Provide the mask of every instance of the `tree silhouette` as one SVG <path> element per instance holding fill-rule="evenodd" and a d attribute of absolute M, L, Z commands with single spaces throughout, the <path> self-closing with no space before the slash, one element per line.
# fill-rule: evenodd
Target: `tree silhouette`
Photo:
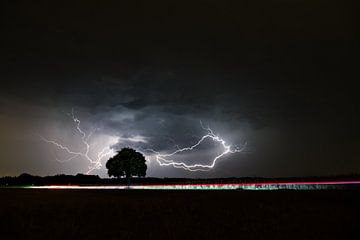
<path fill-rule="evenodd" d="M 125 175 L 128 180 L 133 176 L 144 177 L 146 174 L 147 167 L 145 163 L 145 157 L 140 153 L 130 148 L 123 148 L 114 156 L 109 159 L 106 164 L 106 168 L 108 169 L 108 174 L 110 177 L 113 176 L 119 178 Z"/>

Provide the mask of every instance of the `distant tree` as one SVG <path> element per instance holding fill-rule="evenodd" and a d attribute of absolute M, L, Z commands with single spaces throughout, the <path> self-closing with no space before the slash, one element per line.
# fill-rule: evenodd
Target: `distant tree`
<path fill-rule="evenodd" d="M 146 161 L 144 156 L 140 153 L 130 148 L 123 148 L 114 156 L 109 159 L 106 164 L 106 168 L 108 169 L 108 174 L 110 177 L 113 176 L 119 178 L 126 175 L 127 180 L 134 176 L 143 177 L 147 174 L 146 173 L 147 167 L 145 163 Z"/>

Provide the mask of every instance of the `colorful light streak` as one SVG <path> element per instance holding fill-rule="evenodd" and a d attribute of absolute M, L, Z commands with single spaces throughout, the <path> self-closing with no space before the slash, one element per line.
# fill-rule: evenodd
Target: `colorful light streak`
<path fill-rule="evenodd" d="M 79 189 L 86 190 L 115 190 L 119 189 L 142 190 L 280 190 L 284 189 L 291 190 L 309 190 L 332 189 L 338 189 L 342 187 L 350 185 L 360 187 L 360 181 L 329 181 L 325 182 L 277 182 L 257 183 L 225 184 L 160 184 L 138 185 L 129 185 L 131 186 L 124 185 L 92 186 L 66 185 L 35 186 L 24 187 L 26 188 L 33 189 L 52 189 L 75 190 Z"/>

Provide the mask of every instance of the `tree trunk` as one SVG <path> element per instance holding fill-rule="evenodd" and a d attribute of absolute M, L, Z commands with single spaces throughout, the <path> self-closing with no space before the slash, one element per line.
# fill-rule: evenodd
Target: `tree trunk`
<path fill-rule="evenodd" d="M 127 175 L 127 177 L 126 175 L 128 189 L 130 189 L 131 180 L 130 182 L 131 178 L 131 177 Z"/>

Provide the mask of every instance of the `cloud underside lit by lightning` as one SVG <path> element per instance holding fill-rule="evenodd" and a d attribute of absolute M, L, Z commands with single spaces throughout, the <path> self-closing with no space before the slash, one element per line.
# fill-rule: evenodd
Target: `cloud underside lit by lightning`
<path fill-rule="evenodd" d="M 147 152 L 153 153 L 157 162 L 161 167 L 170 166 L 192 172 L 201 171 L 208 171 L 214 168 L 218 160 L 228 154 L 239 153 L 243 151 L 246 146 L 246 142 L 239 147 L 234 147 L 226 143 L 224 139 L 214 133 L 210 127 L 204 127 L 201 121 L 200 122 L 202 129 L 206 131 L 206 134 L 201 137 L 194 145 L 180 149 L 176 144 L 177 150 L 171 153 L 164 154 L 152 149 L 143 149 L 142 153 Z M 74 111 L 72 111 L 71 116 L 72 119 L 75 124 L 76 134 L 80 135 L 81 142 L 84 147 L 81 151 L 75 151 L 71 149 L 71 147 L 64 145 L 55 140 L 46 138 L 38 134 L 39 137 L 45 142 L 54 145 L 58 150 L 62 151 L 70 157 L 61 160 L 59 159 L 55 159 L 60 162 L 67 162 L 79 158 L 87 160 L 89 164 L 88 170 L 85 174 L 89 174 L 93 171 L 102 168 L 102 162 L 106 156 L 111 157 L 115 152 L 111 147 L 111 143 L 98 151 L 95 157 L 92 157 L 90 153 L 91 148 L 90 139 L 97 129 L 94 130 L 87 134 L 82 130 L 80 119 L 75 116 Z M 210 164 L 203 164 L 197 163 L 193 164 L 189 164 L 183 161 L 176 161 L 172 159 L 175 155 L 194 150 L 207 139 L 219 144 L 223 150 L 216 156 L 212 160 Z M 119 136 L 114 143 L 122 139 Z M 144 141 L 139 141 L 146 143 L 145 139 Z"/>
<path fill-rule="evenodd" d="M 210 127 L 204 127 L 200 120 L 201 128 L 207 132 L 207 134 L 201 137 L 200 140 L 193 145 L 189 147 L 180 148 L 176 146 L 178 149 L 171 153 L 167 154 L 163 154 L 152 149 L 145 149 L 155 154 L 155 158 L 157 162 L 158 162 L 160 166 L 171 166 L 175 168 L 180 168 L 185 170 L 194 172 L 199 171 L 208 171 L 214 168 L 218 160 L 228 154 L 238 153 L 243 152 L 247 144 L 246 142 L 242 145 L 233 149 L 232 150 L 232 145 L 228 145 L 225 140 L 220 137 L 220 136 L 215 134 Z M 219 143 L 224 150 L 212 160 L 210 164 L 198 164 L 200 163 L 192 164 L 188 164 L 184 162 L 175 161 L 170 158 L 174 157 L 177 154 L 184 152 L 193 150 L 206 140 L 206 139 L 210 139 L 215 142 Z"/>
<path fill-rule="evenodd" d="M 97 129 L 95 129 L 88 134 L 85 133 L 81 128 L 81 122 L 74 114 L 73 110 L 71 114 L 72 119 L 76 126 L 76 130 L 78 134 L 80 134 L 81 138 L 81 142 L 84 147 L 81 151 L 74 151 L 70 149 L 70 147 L 64 145 L 54 140 L 48 139 L 38 134 L 39 137 L 44 141 L 55 146 L 60 150 L 68 154 L 70 157 L 65 159 L 59 160 L 61 159 L 56 159 L 57 161 L 62 162 L 67 162 L 73 160 L 77 158 L 81 158 L 87 160 L 89 163 L 88 171 L 85 174 L 89 174 L 93 171 L 102 167 L 102 161 L 106 156 L 110 156 L 115 152 L 109 147 L 111 146 L 107 146 L 98 151 L 95 157 L 92 157 L 90 153 L 91 147 L 89 141 L 91 137 Z"/>

